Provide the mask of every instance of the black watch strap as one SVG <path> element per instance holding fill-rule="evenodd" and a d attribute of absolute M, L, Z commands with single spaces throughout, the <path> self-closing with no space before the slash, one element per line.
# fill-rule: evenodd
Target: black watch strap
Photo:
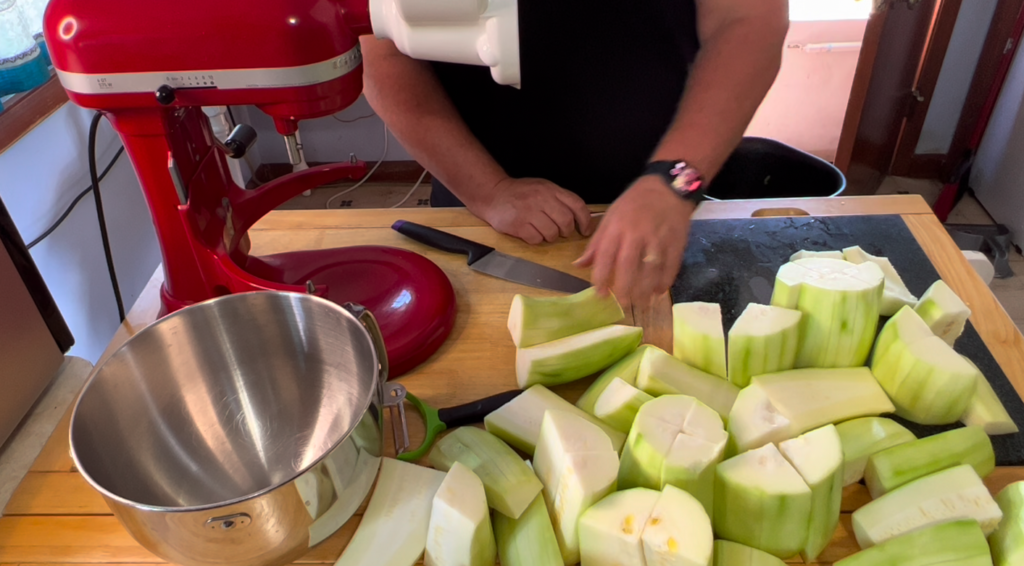
<path fill-rule="evenodd" d="M 670 189 L 682 198 L 689 201 L 698 202 L 705 200 L 706 195 L 704 179 L 698 170 L 684 161 L 655 161 L 648 164 L 644 170 L 642 176 L 655 175 L 661 176 Z"/>

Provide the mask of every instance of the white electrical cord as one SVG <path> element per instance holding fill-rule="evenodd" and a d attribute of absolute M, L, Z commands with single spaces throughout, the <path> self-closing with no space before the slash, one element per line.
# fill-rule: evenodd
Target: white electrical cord
<path fill-rule="evenodd" d="M 389 208 L 398 208 L 407 202 L 408 200 L 419 187 L 427 174 L 427 170 L 425 169 L 415 184 L 400 202 Z"/>
<path fill-rule="evenodd" d="M 341 191 L 329 198 L 325 204 L 325 208 L 330 209 L 333 202 L 340 197 L 353 191 L 361 186 L 370 179 L 380 166 L 387 156 L 388 150 L 389 131 L 386 125 L 384 125 L 384 147 L 383 152 L 379 160 L 364 178 L 351 187 Z"/>

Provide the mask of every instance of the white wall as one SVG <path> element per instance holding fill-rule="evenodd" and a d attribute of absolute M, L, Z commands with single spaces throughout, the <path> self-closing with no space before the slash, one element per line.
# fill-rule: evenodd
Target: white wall
<path fill-rule="evenodd" d="M 89 185 L 87 150 L 88 129 L 92 113 L 68 103 L 0 156 L 0 194 L 26 243 L 34 239 L 54 222 L 76 195 Z M 96 363 L 119 324 L 116 307 L 104 257 L 92 195 L 83 199 L 60 227 L 30 252 L 77 341 L 71 353 Z M 100 186 L 115 265 L 126 309 L 130 308 L 160 262 L 160 256 L 148 210 L 127 156 L 122 156 Z M 98 166 L 101 172 L 120 146 L 120 141 L 105 120 L 100 125 L 97 147 Z"/>
<path fill-rule="evenodd" d="M 747 131 L 746 135 L 772 138 L 831 161 L 835 157 L 859 56 L 859 48 L 826 53 L 805 51 L 801 48 L 809 45 L 835 43 L 858 43 L 862 41 L 867 19 L 841 19 L 806 21 L 793 19 L 787 37 L 781 70 L 775 83 L 757 112 Z M 815 13 L 800 13 L 804 17 L 811 17 Z M 822 18 L 828 14 L 817 14 Z"/>
<path fill-rule="evenodd" d="M 962 3 L 935 89 L 915 152 L 917 154 L 945 154 L 949 151 L 980 57 L 997 4 L 999 0 L 968 0 Z"/>
<path fill-rule="evenodd" d="M 1024 51 L 1018 49 L 972 168 L 971 185 L 980 201 L 996 221 L 1007 226 L 1013 231 L 1016 244 L 1024 247 L 1024 158 L 1024 68 Z"/>
<path fill-rule="evenodd" d="M 306 160 L 310 162 L 334 162 L 348 160 L 350 153 L 365 161 L 374 162 L 380 159 L 384 148 L 384 123 L 373 111 L 364 98 L 360 98 L 354 105 L 331 117 L 300 121 L 300 131 Z M 258 157 L 263 163 L 288 163 L 288 158 L 283 139 L 275 130 L 272 119 L 255 107 L 233 108 L 236 119 L 254 127 L 259 135 L 257 143 Z M 392 135 L 389 139 L 386 160 L 391 161 L 413 160 Z"/>

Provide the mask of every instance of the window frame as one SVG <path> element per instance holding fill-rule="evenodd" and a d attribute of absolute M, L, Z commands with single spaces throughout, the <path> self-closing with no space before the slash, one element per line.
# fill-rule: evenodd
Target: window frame
<path fill-rule="evenodd" d="M 67 94 L 56 76 L 52 76 L 47 82 L 30 91 L 19 94 L 5 103 L 5 110 L 0 113 L 0 155 L 12 146 L 34 128 L 68 102 Z"/>

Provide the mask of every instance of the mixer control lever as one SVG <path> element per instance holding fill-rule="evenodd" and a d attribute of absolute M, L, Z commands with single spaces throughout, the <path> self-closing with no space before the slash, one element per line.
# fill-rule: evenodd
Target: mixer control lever
<path fill-rule="evenodd" d="M 158 103 L 165 106 L 172 104 L 175 100 L 176 96 L 174 88 L 166 84 L 159 87 L 156 91 L 155 95 Z"/>
<path fill-rule="evenodd" d="M 244 124 L 238 124 L 232 131 L 226 139 L 222 142 L 217 142 L 218 147 L 224 151 L 228 157 L 236 159 L 241 159 L 257 140 L 257 133 L 255 129 L 248 125 Z"/>

